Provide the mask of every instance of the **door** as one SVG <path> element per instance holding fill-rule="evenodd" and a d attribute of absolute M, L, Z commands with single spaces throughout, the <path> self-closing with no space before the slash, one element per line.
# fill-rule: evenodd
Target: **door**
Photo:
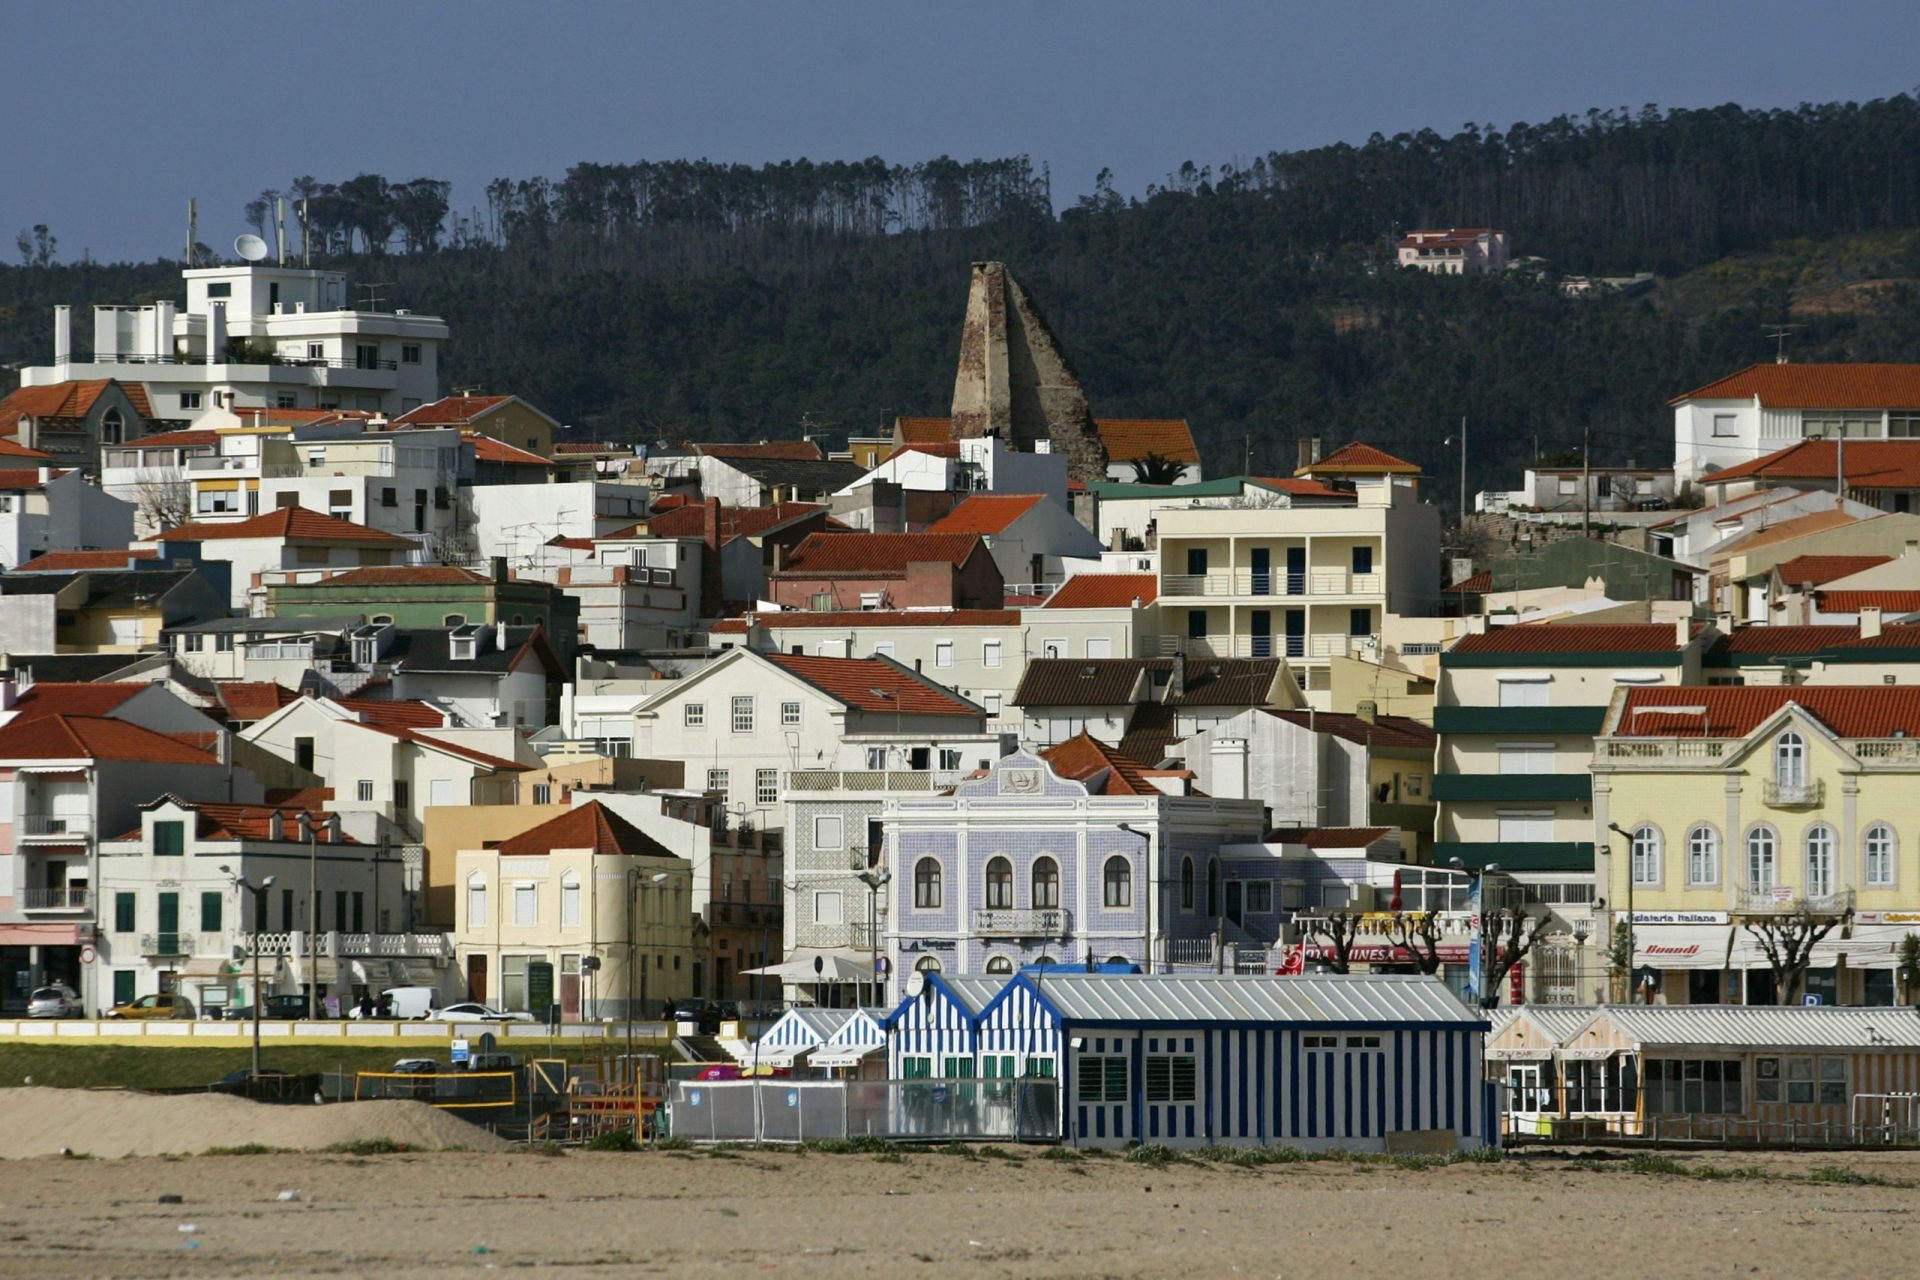
<path fill-rule="evenodd" d="M 179 920 L 179 896 L 177 892 L 160 892 L 158 896 L 158 955 L 177 955 Z M 163 990 L 170 989 L 163 986 Z"/>
<path fill-rule="evenodd" d="M 468 1000 L 484 1003 L 487 997 L 488 965 L 486 956 L 481 954 L 471 954 L 468 959 L 467 972 Z"/>
<path fill-rule="evenodd" d="M 1225 886 L 1225 917 L 1236 926 L 1242 925 L 1243 915 L 1244 887 L 1241 881 L 1228 881 Z"/>
<path fill-rule="evenodd" d="M 1271 593 L 1271 550 L 1267 547 L 1254 547 L 1251 553 L 1251 577 L 1250 592 L 1254 595 L 1266 595 Z"/>
<path fill-rule="evenodd" d="M 1302 546 L 1287 547 L 1286 558 L 1287 594 L 1303 594 L 1306 590 L 1305 582 L 1306 574 L 1306 548 Z"/>
<path fill-rule="evenodd" d="M 1251 656 L 1257 658 L 1272 657 L 1272 615 L 1270 610 L 1253 610 L 1250 617 L 1252 641 Z"/>
<path fill-rule="evenodd" d="M 1304 657 L 1305 647 L 1306 619 L 1305 610 L 1290 610 L 1285 613 L 1285 625 L 1286 657 Z"/>

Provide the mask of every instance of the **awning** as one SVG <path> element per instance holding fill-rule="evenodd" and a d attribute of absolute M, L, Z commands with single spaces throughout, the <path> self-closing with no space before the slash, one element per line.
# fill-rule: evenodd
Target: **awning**
<path fill-rule="evenodd" d="M 884 1052 L 885 1046 L 881 1044 L 866 1046 L 839 1046 L 830 1051 L 816 1050 L 808 1062 L 812 1067 L 836 1069 L 857 1067 L 874 1054 Z"/>
<path fill-rule="evenodd" d="M 853 983 L 875 981 L 870 954 L 828 951 L 801 951 L 779 964 L 742 972 L 741 976 L 770 976 L 797 983 Z M 815 966 L 816 958 L 821 962 L 817 971 Z"/>
<path fill-rule="evenodd" d="M 1658 925 L 1636 924 L 1634 928 L 1634 966 L 1665 970 L 1743 968 L 1752 967 L 1742 950 L 1741 944 L 1753 945 L 1753 939 L 1733 925 Z M 1729 966 L 1730 946 L 1734 949 Z"/>
<path fill-rule="evenodd" d="M 241 975 L 234 972 L 230 962 L 226 960 L 201 958 L 189 960 L 172 971 L 182 978 L 206 979 L 219 978 L 237 980 Z"/>
<path fill-rule="evenodd" d="M 1810 965 L 1814 968 L 1833 967 L 1840 956 L 1844 956 L 1847 967 L 1855 969 L 1897 969 L 1899 965 L 1898 951 L 1903 939 L 1910 933 L 1920 931 L 1905 925 L 1854 925 L 1850 938 L 1842 938 L 1839 928 L 1814 945 Z"/>
<path fill-rule="evenodd" d="M 1367 943 L 1350 946 L 1348 954 L 1349 963 L 1410 965 L 1417 963 L 1415 951 L 1392 944 Z M 1470 954 L 1470 943 L 1442 943 L 1435 948 L 1437 958 L 1443 963 L 1457 964 L 1469 962 Z M 1331 961 L 1337 954 L 1333 947 L 1322 944 L 1309 944 L 1304 952 L 1308 961 Z"/>

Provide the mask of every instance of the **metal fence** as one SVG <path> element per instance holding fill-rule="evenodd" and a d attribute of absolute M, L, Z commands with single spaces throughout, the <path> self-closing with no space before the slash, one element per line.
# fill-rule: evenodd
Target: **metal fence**
<path fill-rule="evenodd" d="M 1808 1114 L 1776 1118 L 1750 1115 L 1735 1092 L 1716 1098 L 1724 1110 L 1665 1110 L 1652 1088 L 1585 1089 L 1564 1084 L 1515 1088 L 1508 1082 L 1495 1082 L 1500 1096 L 1501 1132 L 1507 1143 L 1545 1142 L 1720 1147 L 1920 1147 L 1920 1094 L 1860 1094 L 1850 1097 L 1845 1120 L 1834 1114 L 1839 1107 L 1808 1108 Z"/>
<path fill-rule="evenodd" d="M 867 1137 L 904 1141 L 1058 1141 L 1060 1134 L 1058 1083 L 1047 1079 L 1020 1078 L 1003 1080 L 794 1081 L 790 1080 L 674 1081 L 669 1092 L 669 1124 L 672 1135 L 698 1142 L 754 1142 L 793 1143 Z"/>

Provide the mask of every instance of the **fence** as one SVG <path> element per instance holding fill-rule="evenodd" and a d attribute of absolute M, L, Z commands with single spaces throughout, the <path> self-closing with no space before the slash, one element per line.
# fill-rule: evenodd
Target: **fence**
<path fill-rule="evenodd" d="M 674 1081 L 668 1096 L 671 1134 L 698 1142 L 804 1142 L 866 1137 L 905 1141 L 1059 1141 L 1060 1131 L 1058 1084 L 1045 1078 L 975 1079 L 806 1082 L 789 1080 Z"/>
<path fill-rule="evenodd" d="M 1833 1114 L 1838 1108 L 1818 1108 L 1803 1116 L 1765 1117 L 1746 1114 L 1735 1083 L 1723 1093 L 1704 1094 L 1692 1111 L 1662 1110 L 1656 1088 L 1594 1083 L 1516 1084 L 1512 1080 L 1496 1083 L 1501 1095 L 1501 1131 L 1507 1142 L 1585 1142 L 1626 1145 L 1809 1147 L 1920 1146 L 1920 1094 L 1857 1094 L 1850 1099 L 1845 1120 Z M 1728 1110 L 1715 1112 L 1716 1101 Z"/>

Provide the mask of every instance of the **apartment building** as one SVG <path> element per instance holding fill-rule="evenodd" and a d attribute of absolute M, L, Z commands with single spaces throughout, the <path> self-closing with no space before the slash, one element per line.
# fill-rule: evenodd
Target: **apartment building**
<path fill-rule="evenodd" d="M 1675 412 L 1675 478 L 1684 486 L 1726 471 L 1779 479 L 1784 471 L 1800 471 L 1800 478 L 1825 481 L 1830 490 L 1836 471 L 1836 440 L 1860 441 L 1869 453 L 1884 448 L 1882 443 L 1920 438 L 1920 364 L 1859 363 L 1855 364 L 1758 363 L 1679 395 L 1670 402 Z M 1849 482 L 1882 488 L 1865 475 L 1856 478 L 1849 462 Z M 1769 461 L 1791 447 L 1795 451 L 1787 461 Z M 1824 442 L 1810 449 L 1797 448 L 1803 441 Z"/>

